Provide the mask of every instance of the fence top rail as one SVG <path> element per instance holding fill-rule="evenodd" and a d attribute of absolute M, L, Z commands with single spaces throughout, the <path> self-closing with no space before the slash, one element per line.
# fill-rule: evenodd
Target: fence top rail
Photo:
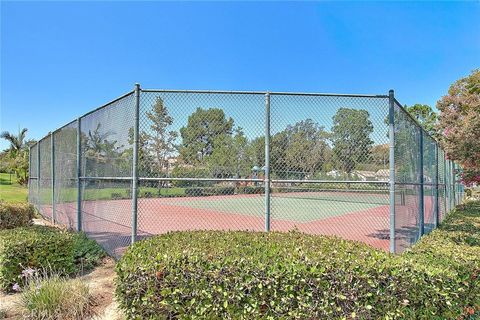
<path fill-rule="evenodd" d="M 48 133 L 43 137 L 38 140 L 33 146 L 34 146 L 46 138 L 73 123 L 84 117 L 85 117 L 112 104 L 134 93 L 134 89 L 102 105 L 101 106 L 86 113 L 60 127 Z"/>
<path fill-rule="evenodd" d="M 70 125 L 77 122 L 77 119 L 75 119 L 62 126 L 52 132 L 52 134 L 54 134 L 65 128 Z"/>
<path fill-rule="evenodd" d="M 329 93 L 322 93 L 294 92 L 287 92 L 265 91 L 245 91 L 223 90 L 188 90 L 166 89 L 141 89 L 142 92 L 163 93 L 185 93 L 220 94 L 243 94 L 264 95 L 268 94 L 273 95 L 286 95 L 309 96 L 325 96 L 352 97 L 375 98 L 388 98 L 388 95 L 357 94 L 351 94 Z"/>
<path fill-rule="evenodd" d="M 369 181 L 347 180 L 321 180 L 289 179 L 272 179 L 271 182 L 274 183 L 311 183 L 332 184 L 343 184 L 341 183 L 348 184 L 380 184 L 382 185 L 389 184 L 389 181 Z"/>
<path fill-rule="evenodd" d="M 134 93 L 136 91 L 132 90 L 128 92 L 106 103 L 97 108 L 86 113 L 79 117 L 79 118 L 83 118 L 89 115 L 106 107 L 128 96 Z"/>

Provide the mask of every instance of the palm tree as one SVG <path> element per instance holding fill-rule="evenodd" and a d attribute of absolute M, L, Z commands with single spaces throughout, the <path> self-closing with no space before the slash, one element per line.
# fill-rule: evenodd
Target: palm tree
<path fill-rule="evenodd" d="M 2 138 L 10 142 L 10 151 L 14 154 L 18 153 L 20 151 L 24 148 L 25 144 L 25 140 L 26 134 L 28 130 L 27 128 L 20 129 L 18 135 L 15 135 L 7 131 L 5 131 L 0 134 L 0 138 Z"/>

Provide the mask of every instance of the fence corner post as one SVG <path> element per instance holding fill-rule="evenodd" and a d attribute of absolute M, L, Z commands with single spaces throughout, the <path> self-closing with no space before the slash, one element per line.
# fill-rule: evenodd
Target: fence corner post
<path fill-rule="evenodd" d="M 39 213 L 43 216 L 41 210 L 41 205 L 40 207 L 41 202 L 40 200 L 41 180 L 41 168 L 40 157 L 41 159 L 40 150 L 40 144 L 41 140 L 40 139 L 37 143 L 37 164 L 36 162 L 37 168 L 37 186 L 36 205 L 37 209 Z"/>
<path fill-rule="evenodd" d="M 437 228 L 439 223 L 439 157 L 438 144 L 439 143 L 435 142 L 435 172 L 435 178 L 434 193 L 435 191 L 434 198 L 434 228 Z"/>
<path fill-rule="evenodd" d="M 56 222 L 56 216 L 55 195 L 55 159 L 54 132 L 50 132 L 51 154 L 51 188 L 52 192 L 51 196 L 52 208 L 52 217 L 51 215 L 52 223 L 55 224 Z"/>
<path fill-rule="evenodd" d="M 268 91 L 265 95 L 265 163 L 264 168 L 265 176 L 264 174 L 265 204 L 265 231 L 269 233 L 271 225 L 270 204 L 270 144 L 270 94 Z"/>
<path fill-rule="evenodd" d="M 389 182 L 389 209 L 390 231 L 390 252 L 395 254 L 395 188 L 395 140 L 394 133 L 395 135 L 394 120 L 395 120 L 394 113 L 394 90 L 390 90 L 389 93 L 389 171 L 390 175 Z"/>
<path fill-rule="evenodd" d="M 139 138 L 139 120 L 140 98 L 140 93 L 141 91 L 140 84 L 136 83 L 134 91 L 135 102 L 134 109 L 134 121 L 133 144 L 132 174 L 132 206 L 131 229 L 131 241 L 132 245 L 136 240 L 137 236 L 138 206 L 138 160 Z"/>
<path fill-rule="evenodd" d="M 77 231 L 81 232 L 82 228 L 82 208 L 81 177 L 82 174 L 81 169 L 81 132 L 81 118 L 77 118 L 77 134 L 76 138 L 77 138 L 76 144 L 77 150 L 76 159 L 77 173 L 76 171 L 77 178 L 76 176 L 77 188 Z"/>
<path fill-rule="evenodd" d="M 419 157 L 418 177 L 420 185 L 419 186 L 420 189 L 419 192 L 419 238 L 424 235 L 424 230 L 424 167 L 424 150 L 423 146 L 424 142 L 423 135 L 423 128 L 419 127 L 419 133 L 420 131 L 419 140 L 419 151 L 420 159 Z"/>
<path fill-rule="evenodd" d="M 28 202 L 31 203 L 32 203 L 31 190 L 33 189 L 31 189 L 32 167 L 32 155 L 31 151 L 32 149 L 32 145 L 29 145 L 28 147 L 29 153 L 28 178 L 27 184 L 28 190 Z"/>

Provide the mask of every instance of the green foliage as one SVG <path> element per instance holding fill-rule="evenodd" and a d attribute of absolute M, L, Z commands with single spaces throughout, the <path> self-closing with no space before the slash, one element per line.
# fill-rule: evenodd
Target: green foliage
<path fill-rule="evenodd" d="M 100 260 L 106 256 L 105 251 L 99 246 L 97 242 L 93 240 L 88 238 L 83 232 L 80 233 L 73 233 L 73 242 L 74 252 L 73 250 L 74 258 L 74 262 L 78 270 L 90 270 L 94 268 L 98 264 Z"/>
<path fill-rule="evenodd" d="M 9 290 L 14 283 L 21 283 L 22 279 L 20 276 L 23 269 L 28 267 L 42 271 L 69 275 L 92 267 L 102 255 L 99 250 L 101 250 L 96 243 L 91 240 L 86 239 L 85 235 L 66 231 L 51 227 L 41 226 L 30 226 L 0 231 L 0 289 Z"/>
<path fill-rule="evenodd" d="M 457 211 L 440 229 L 425 237 L 411 250 L 402 256 L 394 256 L 360 243 L 330 237 L 306 235 L 298 232 L 282 233 L 222 232 L 213 231 L 175 232 L 138 242 L 129 248 L 117 265 L 116 296 L 128 319 L 167 319 L 171 318 L 224 319 L 404 319 L 467 319 L 465 312 L 470 313 L 480 306 L 479 283 L 480 250 L 479 242 L 480 218 L 478 205 L 465 211 Z"/>
<path fill-rule="evenodd" d="M 241 194 L 262 194 L 265 192 L 265 188 L 262 186 L 244 186 L 238 188 L 238 192 Z"/>
<path fill-rule="evenodd" d="M 251 149 L 249 146 L 248 141 L 243 132 L 240 128 L 237 128 L 234 135 L 220 135 L 214 139 L 214 143 L 215 147 L 210 156 L 205 159 L 210 172 L 212 173 L 213 177 L 225 178 L 232 177 L 243 177 L 247 176 L 251 173 L 252 163 L 251 159 L 252 159 Z"/>
<path fill-rule="evenodd" d="M 412 105 L 414 106 L 409 106 L 405 105 L 404 107 L 408 113 L 414 117 L 431 136 L 436 137 L 438 136 L 437 128 L 438 116 L 429 105 L 417 104 Z"/>
<path fill-rule="evenodd" d="M 173 122 L 173 118 L 169 115 L 168 110 L 163 101 L 160 97 L 157 97 L 150 111 L 146 112 L 146 115 L 149 121 L 150 129 L 147 133 L 144 133 L 145 137 L 144 137 L 149 143 L 145 145 L 143 155 L 150 154 L 154 154 L 153 161 L 148 164 L 157 174 L 165 170 L 169 171 L 168 160 L 176 149 L 174 142 L 178 135 L 177 131 L 168 131 L 169 126 L 171 126 Z"/>
<path fill-rule="evenodd" d="M 480 283 L 477 278 L 480 274 L 480 201 L 471 201 L 456 207 L 442 223 L 441 225 L 427 236 L 422 238 L 413 248 L 404 254 L 404 259 L 410 259 L 424 265 L 431 266 L 451 273 L 455 278 L 470 281 L 474 277 L 476 281 L 472 282 L 474 285 L 469 288 L 473 298 L 476 303 L 480 304 Z"/>
<path fill-rule="evenodd" d="M 116 134 L 107 128 L 102 127 L 101 123 L 98 123 L 93 130 L 89 129 L 87 133 L 82 133 L 81 138 L 82 149 L 83 153 L 82 156 L 85 162 L 85 171 L 92 176 L 125 176 L 130 174 L 131 168 L 132 149 L 119 144 L 117 140 L 115 140 Z"/>
<path fill-rule="evenodd" d="M 356 168 L 357 164 L 369 159 L 370 155 L 370 150 L 373 143 L 369 136 L 373 131 L 373 125 L 369 119 L 369 113 L 365 110 L 359 110 L 347 108 L 339 108 L 333 119 L 332 135 L 331 138 L 333 145 L 333 153 L 335 160 L 340 166 L 340 168 L 349 174 Z"/>
<path fill-rule="evenodd" d="M 56 274 L 52 275 L 44 274 L 40 275 L 36 273 L 28 277 L 25 285 L 22 289 L 21 302 L 22 306 L 26 310 L 25 317 L 31 319 L 54 320 L 64 320 L 85 319 L 90 310 L 92 296 L 90 295 L 89 288 L 87 284 L 78 279 L 68 279 Z"/>
<path fill-rule="evenodd" d="M 32 205 L 24 203 L 8 203 L 0 200 L 0 230 L 4 229 L 8 229 L 30 225 L 35 214 L 35 211 Z"/>
<path fill-rule="evenodd" d="M 479 128 L 480 118 L 480 68 L 473 71 L 470 75 L 464 78 L 460 79 L 450 86 L 448 93 L 437 102 L 437 107 L 440 111 L 439 122 L 439 127 L 443 134 L 441 141 L 449 159 L 456 160 L 462 164 L 464 172 L 463 177 L 464 182 L 468 184 L 476 183 L 480 185 L 480 132 Z"/>
<path fill-rule="evenodd" d="M 210 172 L 208 169 L 200 167 L 190 167 L 176 166 L 172 171 L 171 177 L 188 178 L 202 178 L 211 177 Z M 183 181 L 172 181 L 172 185 L 176 187 L 181 187 L 202 186 L 209 183 L 202 181 Z"/>
<path fill-rule="evenodd" d="M 15 182 L 21 185 L 26 185 L 28 181 L 28 167 L 29 163 L 28 161 L 29 153 L 26 147 L 15 151 L 10 149 L 2 152 L 0 152 L 0 172 L 9 172 L 14 174 Z"/>
<path fill-rule="evenodd" d="M 50 268 L 53 270 L 68 274 L 72 273 L 76 271 L 74 260 L 73 234 L 53 228 L 40 226 L 32 226 L 0 231 L 0 287 L 3 289 L 9 289 L 12 285 L 20 280 L 21 271 L 25 268 Z"/>
<path fill-rule="evenodd" d="M 203 196 L 224 195 L 231 195 L 235 194 L 236 188 L 233 186 L 227 186 L 217 185 L 219 186 L 209 187 L 197 187 L 189 188 L 185 189 L 185 195 L 190 196 Z"/>
<path fill-rule="evenodd" d="M 311 119 L 307 119 L 296 123 L 292 126 L 287 126 L 285 131 L 288 143 L 285 147 L 285 160 L 288 170 L 304 172 L 307 174 L 312 175 L 317 171 L 322 168 L 323 164 L 330 158 L 330 148 L 327 143 L 328 133 L 324 131 L 324 127 L 315 122 Z"/>
<path fill-rule="evenodd" d="M 213 108 L 207 109 L 197 108 L 197 110 L 188 117 L 188 124 L 180 129 L 180 133 L 183 141 L 180 150 L 180 155 L 185 163 L 192 164 L 197 164 L 210 155 L 211 155 L 215 147 L 215 140 L 223 136 L 232 134 L 234 122 L 232 118 L 226 119 L 223 109 Z"/>

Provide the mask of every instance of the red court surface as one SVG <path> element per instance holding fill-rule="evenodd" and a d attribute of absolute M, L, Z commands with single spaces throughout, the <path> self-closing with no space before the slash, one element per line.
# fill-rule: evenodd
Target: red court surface
<path fill-rule="evenodd" d="M 188 206 L 183 206 L 179 201 L 197 201 L 193 196 L 189 198 L 142 198 L 138 200 L 138 230 L 137 234 L 139 239 L 172 231 L 199 230 L 234 230 L 265 231 L 265 221 L 261 207 L 256 215 L 251 215 L 220 211 L 216 209 L 195 208 Z M 271 231 L 288 231 L 293 229 L 310 234 L 332 235 L 351 240 L 360 241 L 385 251 L 389 251 L 389 206 L 384 204 L 371 208 L 310 221 L 295 221 L 277 218 L 273 213 L 271 219 Z M 82 229 L 92 238 L 99 242 L 111 255 L 119 257 L 131 241 L 131 199 L 123 200 L 108 200 L 86 201 L 82 202 Z M 418 211 L 415 205 L 415 197 L 411 196 L 411 201 L 406 201 L 408 205 L 396 205 L 396 248 L 401 251 L 410 246 L 413 240 L 418 234 Z M 76 229 L 76 207 L 75 203 L 56 204 L 57 218 L 58 223 L 72 229 Z M 433 222 L 431 197 L 425 197 L 425 223 Z M 51 217 L 51 206 L 43 206 L 41 212 L 46 217 Z M 214 196 L 207 199 L 212 201 L 224 199 L 229 196 Z"/>

